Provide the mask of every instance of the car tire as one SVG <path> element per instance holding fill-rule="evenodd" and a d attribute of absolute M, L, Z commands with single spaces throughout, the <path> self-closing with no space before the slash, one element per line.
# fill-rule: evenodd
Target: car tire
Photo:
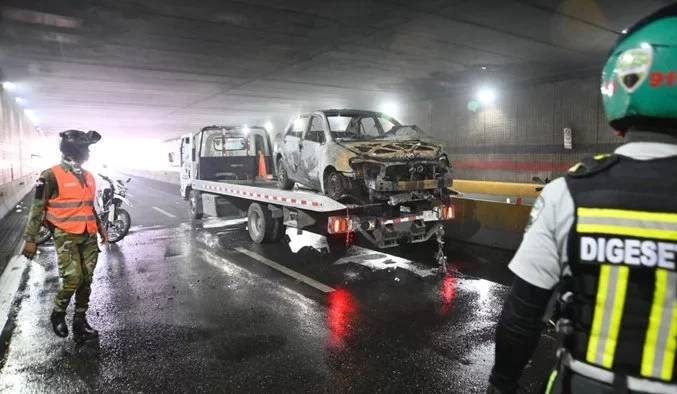
<path fill-rule="evenodd" d="M 294 187 L 294 182 L 289 179 L 288 172 L 286 165 L 282 157 L 280 157 L 277 163 L 277 180 L 278 188 L 285 190 L 290 190 Z"/>
<path fill-rule="evenodd" d="M 327 175 L 325 185 L 324 184 L 325 193 L 331 198 L 335 200 L 339 198 L 348 193 L 349 189 L 349 182 L 347 178 L 343 175 L 335 171 L 333 171 Z"/>

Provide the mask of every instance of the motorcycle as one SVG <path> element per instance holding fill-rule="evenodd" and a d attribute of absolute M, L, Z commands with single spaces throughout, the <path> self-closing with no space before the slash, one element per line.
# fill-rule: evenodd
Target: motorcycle
<path fill-rule="evenodd" d="M 113 180 L 103 174 L 97 174 L 102 178 L 109 183 L 109 187 L 97 191 L 96 196 L 97 204 L 100 208 L 99 216 L 102 225 L 108 234 L 108 241 L 114 243 L 124 238 L 127 234 L 131 225 L 131 218 L 129 214 L 125 209 L 121 208 L 123 202 L 132 207 L 131 203 L 126 197 L 127 189 L 124 184 L 131 182 L 131 177 L 124 183 L 120 180 Z"/>
<path fill-rule="evenodd" d="M 99 210 L 98 214 L 101 224 L 108 233 L 108 241 L 112 243 L 118 242 L 126 236 L 131 225 L 131 218 L 129 214 L 125 209 L 121 208 L 123 202 L 132 207 L 131 203 L 126 197 L 127 189 L 124 184 L 131 182 L 131 177 L 124 183 L 120 180 L 114 181 L 108 177 L 101 174 L 97 174 L 102 178 L 109 183 L 108 187 L 98 190 L 96 194 L 96 199 Z M 47 221 L 43 215 L 42 223 L 36 240 L 36 244 L 40 245 L 45 243 L 51 239 L 53 234 L 53 226 Z"/>

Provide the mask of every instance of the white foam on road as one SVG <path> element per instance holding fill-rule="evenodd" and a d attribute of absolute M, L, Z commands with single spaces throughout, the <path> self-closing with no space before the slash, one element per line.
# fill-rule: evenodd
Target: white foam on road
<path fill-rule="evenodd" d="M 159 212 L 171 218 L 176 218 L 176 216 L 171 213 L 168 212 L 158 207 L 155 206 L 151 207 L 158 212 Z"/>
<path fill-rule="evenodd" d="M 426 277 L 436 275 L 436 271 L 430 268 L 406 259 L 392 255 L 387 254 L 356 246 L 351 246 L 350 255 L 342 257 L 335 262 L 334 265 L 339 265 L 351 263 L 362 265 L 373 270 L 402 269 L 409 271 L 421 277 Z"/>
<path fill-rule="evenodd" d="M 4 271 L 0 277 L 0 324 L 4 325 L 7 321 L 15 295 L 19 287 L 22 275 L 27 265 L 27 259 L 20 255 L 13 257 L 9 262 Z"/>
<path fill-rule="evenodd" d="M 335 289 L 302 274 L 288 268 L 282 265 L 256 253 L 243 247 L 236 247 L 235 250 L 252 258 L 266 265 L 267 266 L 285 274 L 295 279 L 313 287 L 323 292 L 328 293 L 334 291 Z"/>

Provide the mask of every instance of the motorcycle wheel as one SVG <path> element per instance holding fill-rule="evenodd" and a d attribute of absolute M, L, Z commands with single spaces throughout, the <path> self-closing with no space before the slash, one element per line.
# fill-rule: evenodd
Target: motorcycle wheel
<path fill-rule="evenodd" d="M 52 234 L 48 227 L 43 224 L 40 228 L 39 231 L 38 235 L 35 240 L 36 245 L 41 245 L 45 243 L 51 239 L 52 235 Z"/>
<path fill-rule="evenodd" d="M 124 209 L 118 208 L 116 211 L 115 221 L 108 226 L 108 241 L 111 243 L 115 243 L 119 241 L 124 238 L 127 234 L 130 228 L 131 224 L 131 218 L 128 212 Z"/>

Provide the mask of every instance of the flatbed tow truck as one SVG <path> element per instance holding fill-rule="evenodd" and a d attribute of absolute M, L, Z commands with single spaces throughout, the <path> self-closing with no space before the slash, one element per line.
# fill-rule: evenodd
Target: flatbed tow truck
<path fill-rule="evenodd" d="M 268 173 L 273 167 L 272 148 L 267 131 L 259 127 L 233 126 L 208 126 L 198 132 L 182 135 L 180 147 L 180 194 L 188 202 L 191 218 L 198 220 L 204 215 L 220 217 L 246 217 L 248 233 L 255 243 L 279 242 L 285 234 L 287 228 L 296 228 L 300 232 L 306 230 L 326 236 L 331 253 L 343 253 L 352 243 L 356 234 L 377 248 L 390 248 L 402 243 L 421 243 L 435 237 L 439 247 L 434 257 L 441 269 L 446 270 L 447 259 L 443 252 L 444 221 L 454 219 L 454 206 L 438 200 L 421 200 L 404 202 L 394 205 L 383 203 L 357 204 L 337 201 L 321 193 L 297 187 L 292 190 L 280 190 L 273 175 Z"/>

